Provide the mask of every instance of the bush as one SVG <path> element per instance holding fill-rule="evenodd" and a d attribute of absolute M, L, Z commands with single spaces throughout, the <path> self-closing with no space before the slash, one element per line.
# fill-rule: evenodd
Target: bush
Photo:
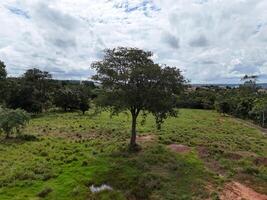
<path fill-rule="evenodd" d="M 4 132 L 6 134 L 6 138 L 9 138 L 10 134 L 14 133 L 15 130 L 17 132 L 15 133 L 20 133 L 21 128 L 22 128 L 27 124 L 30 119 L 30 116 L 24 111 L 20 109 L 13 110 L 11 109 L 6 109 L 0 108 L 0 131 Z"/>
<path fill-rule="evenodd" d="M 38 141 L 38 138 L 37 137 L 33 135 L 29 135 L 23 134 L 24 135 L 19 135 L 19 139 L 20 139 L 24 141 Z"/>
<path fill-rule="evenodd" d="M 46 188 L 44 189 L 39 193 L 38 194 L 39 197 L 44 198 L 50 193 L 53 191 L 51 188 Z"/>

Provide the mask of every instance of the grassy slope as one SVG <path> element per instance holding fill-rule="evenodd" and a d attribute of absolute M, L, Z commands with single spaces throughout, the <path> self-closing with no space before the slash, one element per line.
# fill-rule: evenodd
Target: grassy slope
<path fill-rule="evenodd" d="M 108 112 L 92 117 L 88 115 L 82 116 L 77 113 L 51 113 L 32 120 L 25 133 L 38 135 L 39 141 L 1 141 L 0 146 L 0 199 L 39 199 L 37 194 L 47 188 L 53 189 L 44 199 L 127 199 L 204 199 L 209 196 L 216 198 L 222 184 L 226 181 L 233 179 L 239 179 L 260 192 L 267 193 L 267 168 L 260 164 L 255 165 L 255 159 L 267 156 L 267 139 L 258 130 L 245 126 L 241 123 L 229 117 L 224 117 L 212 111 L 194 110 L 181 110 L 178 118 L 167 119 L 160 132 L 155 129 L 153 117 L 149 116 L 144 126 L 138 125 L 139 135 L 155 135 L 157 141 L 142 143 L 143 150 L 135 154 L 125 152 L 129 139 L 130 117 L 125 113 L 110 119 Z M 183 144 L 192 147 L 192 152 L 187 154 L 172 153 L 165 146 L 172 143 Z M 89 186 L 93 184 L 99 185 L 103 183 L 110 184 L 115 190 L 111 192 L 104 192 L 94 195 L 90 193 Z M 209 188 L 215 191 L 211 195 Z"/>

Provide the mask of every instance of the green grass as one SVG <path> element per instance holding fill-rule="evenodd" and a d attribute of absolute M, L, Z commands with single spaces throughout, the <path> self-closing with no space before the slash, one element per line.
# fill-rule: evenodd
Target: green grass
<path fill-rule="evenodd" d="M 127 148 L 130 135 L 130 116 L 126 114 L 121 114 L 110 119 L 109 113 L 105 112 L 95 116 L 88 114 L 83 116 L 78 113 L 47 113 L 33 119 L 24 131 L 24 134 L 36 135 L 37 139 L 32 141 L 22 140 L 0 140 L 0 200 L 19 199 L 48 199 L 63 200 L 72 199 L 76 200 L 95 199 L 152 199 L 156 200 L 165 199 L 204 199 L 210 196 L 211 192 L 207 188 L 211 186 L 215 193 L 219 191 L 225 181 L 235 180 L 244 181 L 259 192 L 266 193 L 267 183 L 267 168 L 263 164 L 254 162 L 259 158 L 265 157 L 267 153 L 267 139 L 262 133 L 254 128 L 250 128 L 230 117 L 224 116 L 212 111 L 196 110 L 180 110 L 179 118 L 168 118 L 160 131 L 156 130 L 153 118 L 149 115 L 144 126 L 138 125 L 138 135 L 155 135 L 155 140 L 142 143 L 142 150 L 137 153 L 128 153 Z M 183 154 L 172 152 L 166 146 L 173 143 L 183 144 L 192 148 L 192 152 Z M 113 187 L 114 191 L 106 191 L 92 195 L 89 188 L 92 184 L 99 185 L 105 183 Z M 48 194 L 41 198 L 37 194 L 50 188 Z"/>

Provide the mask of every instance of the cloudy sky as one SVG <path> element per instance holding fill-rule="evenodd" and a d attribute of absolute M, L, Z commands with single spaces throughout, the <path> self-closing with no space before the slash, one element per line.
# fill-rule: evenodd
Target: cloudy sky
<path fill-rule="evenodd" d="M 22 74 L 26 69 L 34 67 L 49 71 L 57 78 L 64 79 L 85 79 L 94 73 L 90 68 L 90 62 L 101 59 L 103 49 L 121 46 L 137 47 L 154 52 L 154 60 L 157 62 L 179 67 L 187 78 L 193 83 L 238 83 L 243 74 L 253 74 L 260 75 L 260 82 L 267 82 L 267 0 L 261 0 L 74 0 L 0 0 L 0 59 L 6 63 L 9 76 L 17 76 Z"/>

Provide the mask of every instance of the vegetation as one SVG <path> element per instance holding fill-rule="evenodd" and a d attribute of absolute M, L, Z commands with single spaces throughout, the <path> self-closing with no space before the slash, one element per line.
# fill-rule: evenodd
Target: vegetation
<path fill-rule="evenodd" d="M 117 113 L 126 110 L 130 111 L 132 118 L 132 124 L 130 146 L 133 150 L 136 146 L 136 123 L 140 112 L 143 112 L 143 116 L 145 117 L 147 113 L 152 113 L 155 117 L 158 128 L 160 128 L 161 123 L 169 116 L 176 116 L 176 97 L 181 91 L 183 87 L 184 79 L 179 69 L 165 66 L 162 67 L 152 61 L 152 53 L 143 51 L 139 49 L 127 48 L 121 48 L 105 50 L 105 55 L 103 60 L 92 64 L 92 67 L 96 69 L 97 73 L 93 78 L 95 80 L 100 82 L 103 88 L 103 92 L 99 99 L 98 103 L 102 106 L 107 106 L 112 108 L 113 112 Z"/>
<path fill-rule="evenodd" d="M 34 68 L 26 71 L 21 77 L 17 78 L 6 78 L 2 93 L 3 95 L 1 99 L 4 105 L 9 108 L 15 109 L 19 108 L 24 110 L 30 113 L 36 114 L 44 112 L 52 108 L 58 107 L 64 109 L 65 111 L 70 110 L 80 110 L 84 112 L 88 110 L 90 106 L 89 104 L 90 100 L 94 97 L 94 92 L 92 91 L 95 87 L 92 82 L 84 82 L 81 86 L 80 82 L 62 81 L 52 79 L 52 75 L 48 72 L 44 71 Z M 0 82 L 1 85 L 1 79 Z"/>
<path fill-rule="evenodd" d="M 5 68 L 6 68 L 5 64 L 0 59 L 0 104 L 3 103 L 4 99 L 5 86 L 7 73 Z"/>
<path fill-rule="evenodd" d="M 55 106 L 62 108 L 64 111 L 71 110 L 81 110 L 83 114 L 89 109 L 90 90 L 86 90 L 86 87 L 77 86 L 76 88 L 70 88 L 66 87 L 61 89 L 55 93 L 54 98 L 54 102 Z"/>
<path fill-rule="evenodd" d="M 0 61 L 0 124 L 0 145 L 0 200 L 14 199 L 25 200 L 31 199 L 80 200 L 88 199 L 93 200 L 117 199 L 122 200 L 170 200 L 219 199 L 219 195 L 225 184 L 230 181 L 244 182 L 258 192 L 266 194 L 267 182 L 267 140 L 265 130 L 235 117 L 255 122 L 264 127 L 266 123 L 267 101 L 267 94 L 256 86 L 257 76 L 246 76 L 242 78 L 243 84 L 236 88 L 212 86 L 195 88 L 187 85 L 179 69 L 154 63 L 152 53 L 138 49 L 121 47 L 114 49 L 106 49 L 104 59 L 92 64 L 97 73 L 92 79 L 98 83 L 87 81 L 67 81 L 55 80 L 50 73 L 35 68 L 27 70 L 22 76 L 17 78 L 7 77 L 4 63 Z M 128 140 L 131 134 L 130 150 L 136 149 L 138 143 L 143 147 L 137 152 L 128 150 Z M 95 192 L 91 188 L 100 188 L 106 186 L 107 190 Z M 12 133 L 16 136 L 11 138 Z"/>
<path fill-rule="evenodd" d="M 40 139 L 36 141 L 21 140 L 15 143 L 1 139 L 0 146 L 1 150 L 0 159 L 0 200 L 19 199 L 54 199 L 58 200 L 71 199 L 171 199 L 206 199 L 219 193 L 224 183 L 234 179 L 241 181 L 246 180 L 247 184 L 259 192 L 266 193 L 267 182 L 266 178 L 267 168 L 261 160 L 267 153 L 267 140 L 258 129 L 247 127 L 241 122 L 227 116 L 222 116 L 213 111 L 180 109 L 179 118 L 167 118 L 160 131 L 156 129 L 154 120 L 152 115 L 148 115 L 146 122 L 142 127 L 140 118 L 138 122 L 140 137 L 151 136 L 152 140 L 139 140 L 143 147 L 139 153 L 128 153 L 127 149 L 131 118 L 130 113 L 116 115 L 110 118 L 110 113 L 104 111 L 99 115 L 90 115 L 94 112 L 83 115 L 74 112 L 62 113 L 53 112 L 44 114 L 32 119 L 29 125 L 23 130 L 23 134 L 32 134 Z M 192 149 L 187 153 L 177 153 L 169 150 L 168 145 L 173 143 L 186 145 Z M 97 193 L 92 193 L 89 188 L 92 185 L 98 186 L 104 183 L 110 185 L 114 190 Z M 212 192 L 208 188 L 212 187 Z"/>
<path fill-rule="evenodd" d="M 247 75 L 242 78 L 243 84 L 236 88 L 226 87 L 212 86 L 198 87 L 194 89 L 190 87 L 182 94 L 177 97 L 177 107 L 180 108 L 206 109 L 211 110 L 215 109 L 219 112 L 224 114 L 228 114 L 242 119 L 250 120 L 264 127 L 265 127 L 266 123 L 266 116 L 267 100 L 267 93 L 256 85 L 257 76 L 247 76 Z"/>
<path fill-rule="evenodd" d="M 29 115 L 24 111 L 19 109 L 16 110 L 4 109 L 0 107 L 0 132 L 1 130 L 6 134 L 6 138 L 9 138 L 11 133 L 13 133 L 15 129 L 16 133 L 20 133 L 20 129 L 23 128 L 30 119 Z"/>

